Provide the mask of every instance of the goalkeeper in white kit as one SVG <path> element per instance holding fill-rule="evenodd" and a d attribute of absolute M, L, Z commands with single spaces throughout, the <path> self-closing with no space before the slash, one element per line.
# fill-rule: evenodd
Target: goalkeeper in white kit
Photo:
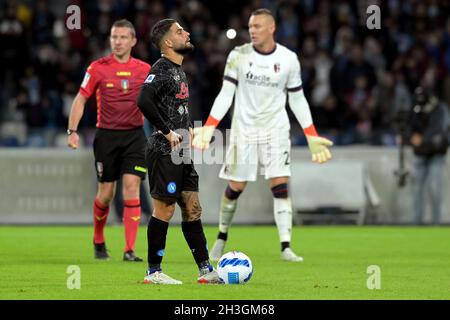
<path fill-rule="evenodd" d="M 217 262 L 223 254 L 230 226 L 236 209 L 237 201 L 248 181 L 256 181 L 259 161 L 266 179 L 270 179 L 270 184 L 274 200 L 274 216 L 281 244 L 281 258 L 286 261 L 298 262 L 303 261 L 302 257 L 296 255 L 290 247 L 292 223 L 292 207 L 288 192 L 288 185 L 290 174 L 290 123 L 285 106 L 287 95 L 290 107 L 305 133 L 314 162 L 323 163 L 332 158 L 329 148 L 333 142 L 318 136 L 313 124 L 308 103 L 303 93 L 299 62 L 296 53 L 274 41 L 275 21 L 271 12 L 266 9 L 257 9 L 251 15 L 249 21 L 249 31 L 252 42 L 234 48 L 228 56 L 223 79 L 223 86 L 214 103 L 205 126 L 194 129 L 193 147 L 204 149 L 208 148 L 215 129 L 230 107 L 235 96 L 234 111 L 231 128 L 231 141 L 227 151 L 225 163 L 222 167 L 219 177 L 229 181 L 220 207 L 219 234 L 210 252 L 210 259 Z"/>

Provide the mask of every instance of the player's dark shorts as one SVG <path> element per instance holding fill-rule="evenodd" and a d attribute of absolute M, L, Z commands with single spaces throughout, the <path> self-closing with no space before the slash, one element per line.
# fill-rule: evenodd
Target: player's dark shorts
<path fill-rule="evenodd" d="M 156 152 L 148 151 L 146 153 L 146 161 L 148 169 L 150 191 L 151 197 L 168 203 L 174 203 L 179 199 L 182 191 L 191 191 L 198 192 L 199 188 L 198 184 L 199 178 L 191 159 L 190 163 L 174 164 L 170 155 L 162 155 Z"/>
<path fill-rule="evenodd" d="M 95 160 L 95 166 L 97 174 L 97 178 L 99 182 L 112 182 L 117 180 L 124 174 L 132 174 L 140 177 L 144 180 L 147 170 L 145 162 L 145 152 L 146 138 L 142 126 L 134 129 L 124 130 L 97 129 L 95 139 L 93 144 Z"/>

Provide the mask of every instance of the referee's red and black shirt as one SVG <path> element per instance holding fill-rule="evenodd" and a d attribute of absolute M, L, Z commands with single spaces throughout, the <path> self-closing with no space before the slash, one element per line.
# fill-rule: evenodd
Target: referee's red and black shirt
<path fill-rule="evenodd" d="M 95 93 L 97 105 L 97 122 L 96 127 L 105 129 L 122 130 L 132 129 L 143 125 L 144 117 L 136 103 L 137 96 L 150 70 L 150 65 L 138 59 L 132 57 L 125 63 L 119 63 L 112 54 L 94 61 L 88 68 L 83 81 L 81 85 L 79 93 L 87 99 Z"/>

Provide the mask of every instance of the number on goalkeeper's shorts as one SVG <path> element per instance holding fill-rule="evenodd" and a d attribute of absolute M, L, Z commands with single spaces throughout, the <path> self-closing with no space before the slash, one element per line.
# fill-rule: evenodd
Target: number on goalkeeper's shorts
<path fill-rule="evenodd" d="M 290 165 L 290 155 L 288 151 L 284 151 L 286 152 L 282 153 L 286 156 L 285 165 Z"/>

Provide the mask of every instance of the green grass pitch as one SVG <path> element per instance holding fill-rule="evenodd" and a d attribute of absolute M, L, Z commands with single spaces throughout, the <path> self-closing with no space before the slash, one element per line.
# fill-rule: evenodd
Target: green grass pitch
<path fill-rule="evenodd" d="M 92 228 L 87 226 L 79 227 L 22 227 L 0 226 L 0 299 L 138 299 L 163 300 L 269 299 L 450 299 L 450 227 L 375 227 L 329 226 L 325 227 L 295 226 L 292 247 L 304 256 L 304 263 L 288 263 L 280 260 L 277 231 L 274 226 L 235 226 L 231 229 L 227 250 L 239 250 L 247 254 L 252 260 L 254 267 L 253 278 L 245 285 L 200 285 L 196 283 L 197 269 L 178 225 L 172 225 L 169 230 L 163 267 L 165 272 L 175 278 L 184 281 L 182 286 L 166 286 L 146 285 L 142 283 L 147 263 L 127 263 L 121 261 L 124 239 L 122 226 L 107 226 L 105 233 L 108 247 L 112 258 L 108 261 L 97 261 L 93 259 Z M 79 265 L 81 273 L 81 289 L 68 290 L 67 285 L 69 265 Z M 381 289 L 370 291 L 367 287 L 368 278 L 373 275 L 366 269 L 373 264 L 380 267 Z M 146 227 L 140 227 L 136 249 L 137 254 L 146 259 Z M 204 229 L 211 245 L 218 230 L 214 225 Z"/>

